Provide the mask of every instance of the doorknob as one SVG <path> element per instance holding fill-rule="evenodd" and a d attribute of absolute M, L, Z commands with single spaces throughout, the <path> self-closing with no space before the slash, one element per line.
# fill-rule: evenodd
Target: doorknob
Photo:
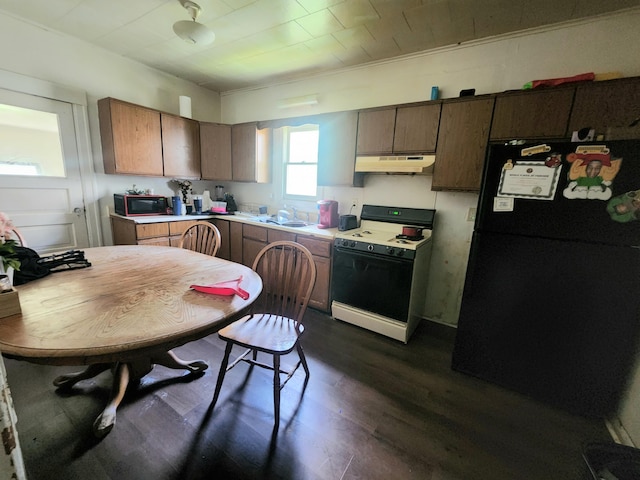
<path fill-rule="evenodd" d="M 78 215 L 84 214 L 84 209 L 80 208 L 81 207 L 77 207 L 73 210 L 73 214 L 74 213 Z"/>

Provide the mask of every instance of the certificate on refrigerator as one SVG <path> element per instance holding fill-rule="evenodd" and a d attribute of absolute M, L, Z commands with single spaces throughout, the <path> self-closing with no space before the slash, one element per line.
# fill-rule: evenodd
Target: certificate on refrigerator
<path fill-rule="evenodd" d="M 523 160 L 515 162 L 510 168 L 506 168 L 502 170 L 500 182 L 498 188 L 497 196 L 523 198 L 545 200 L 552 200 L 555 195 L 562 166 L 548 167 L 544 162 Z"/>

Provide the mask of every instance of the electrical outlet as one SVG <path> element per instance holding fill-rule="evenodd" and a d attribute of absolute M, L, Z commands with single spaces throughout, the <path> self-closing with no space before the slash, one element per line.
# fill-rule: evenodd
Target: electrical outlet
<path fill-rule="evenodd" d="M 467 221 L 472 222 L 474 222 L 476 217 L 476 210 L 478 210 L 474 207 L 470 208 L 469 209 L 467 215 Z"/>
<path fill-rule="evenodd" d="M 358 199 L 356 198 L 352 198 L 350 207 L 357 208 L 358 206 Z"/>

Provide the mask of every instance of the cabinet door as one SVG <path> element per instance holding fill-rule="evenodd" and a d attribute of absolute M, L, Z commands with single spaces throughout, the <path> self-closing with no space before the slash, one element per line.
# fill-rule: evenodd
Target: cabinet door
<path fill-rule="evenodd" d="M 432 186 L 432 190 L 473 191 L 479 191 L 483 164 L 485 157 L 494 102 L 494 98 L 481 98 L 465 101 L 443 103 L 438 138 Z"/>
<path fill-rule="evenodd" d="M 163 160 L 160 118 L 160 112 L 111 98 L 102 98 L 98 103 L 100 131 L 105 173 L 110 174 L 130 174 L 152 176 L 163 176 Z"/>
<path fill-rule="evenodd" d="M 505 139 L 564 138 L 573 100 L 574 88 L 562 88 L 556 90 L 530 91 L 500 95 L 496 99 L 490 136 L 491 140 Z"/>
<path fill-rule="evenodd" d="M 640 78 L 636 77 L 629 79 L 614 80 L 606 82 L 596 82 L 579 86 L 577 88 L 567 134 L 587 127 L 595 129 L 597 134 L 603 134 L 610 138 L 608 129 L 626 131 L 628 135 L 620 138 L 640 138 L 640 124 L 630 128 L 631 123 L 640 118 Z"/>
<path fill-rule="evenodd" d="M 260 183 L 268 183 L 270 180 L 270 172 L 268 159 L 270 142 L 268 129 L 259 130 L 256 122 L 232 125 L 231 135 L 232 155 L 232 175 L 233 181 L 238 181 Z"/>
<path fill-rule="evenodd" d="M 323 115 L 319 122 L 318 169 L 317 184 L 323 186 L 363 186 L 354 177 L 358 113 L 353 112 L 342 112 Z"/>
<path fill-rule="evenodd" d="M 330 287 L 330 259 L 325 257 L 313 256 L 316 268 L 316 281 L 309 300 L 309 306 L 327 312 L 329 311 L 330 301 L 329 297 Z"/>
<path fill-rule="evenodd" d="M 308 249 L 312 253 L 317 272 L 316 281 L 310 298 L 309 305 L 314 308 L 328 312 L 330 305 L 330 278 L 332 242 L 305 235 L 297 235 L 297 241 Z"/>
<path fill-rule="evenodd" d="M 229 222 L 229 229 L 230 239 L 229 243 L 230 255 L 230 261 L 237 263 L 242 263 L 243 255 L 243 245 L 242 230 L 243 224 L 236 222 Z"/>
<path fill-rule="evenodd" d="M 244 237 L 242 240 L 242 264 L 243 264 L 249 267 L 252 267 L 254 261 L 259 251 L 267 245 L 267 242 Z"/>
<path fill-rule="evenodd" d="M 231 130 L 231 126 L 227 125 L 201 122 L 200 128 L 201 162 L 201 173 L 202 179 L 228 181 L 232 180 Z"/>
<path fill-rule="evenodd" d="M 199 127 L 198 122 L 187 118 L 161 113 L 162 140 L 164 169 L 164 176 L 168 177 L 189 178 L 200 179 L 200 150 Z"/>
<path fill-rule="evenodd" d="M 130 220 L 114 216 L 110 217 L 112 233 L 113 245 L 133 245 L 137 244 L 137 240 L 136 227 L 134 222 Z"/>
<path fill-rule="evenodd" d="M 357 154 L 391 154 L 393 150 L 393 143 L 396 112 L 395 107 L 381 110 L 367 111 L 359 112 L 358 117 L 357 146 Z"/>
<path fill-rule="evenodd" d="M 430 153 L 435 152 L 441 108 L 441 103 L 432 104 L 397 108 L 393 149 L 393 153 Z"/>
<path fill-rule="evenodd" d="M 218 219 L 214 219 L 210 221 L 217 227 L 220 232 L 221 238 L 221 242 L 220 247 L 218 251 L 217 256 L 226 260 L 231 260 L 230 237 L 230 222 L 226 220 Z"/>

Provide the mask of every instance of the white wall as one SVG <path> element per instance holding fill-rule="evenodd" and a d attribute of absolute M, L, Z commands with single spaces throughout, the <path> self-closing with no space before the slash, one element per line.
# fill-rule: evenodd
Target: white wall
<path fill-rule="evenodd" d="M 169 185 L 168 179 L 144 177 L 104 175 L 97 108 L 97 100 L 104 97 L 112 97 L 170 113 L 179 114 L 179 95 L 192 97 L 192 115 L 194 119 L 206 121 L 220 121 L 220 98 L 218 94 L 178 78 L 147 67 L 70 37 L 37 27 L 0 13 L 0 43 L 3 47 L 1 69 L 84 91 L 87 97 L 92 159 L 80 159 L 93 163 L 104 244 L 112 244 L 110 223 L 105 209 L 113 204 L 113 193 L 120 193 L 134 184 L 139 188 L 153 188 L 157 194 L 173 195 L 173 185 Z"/>

